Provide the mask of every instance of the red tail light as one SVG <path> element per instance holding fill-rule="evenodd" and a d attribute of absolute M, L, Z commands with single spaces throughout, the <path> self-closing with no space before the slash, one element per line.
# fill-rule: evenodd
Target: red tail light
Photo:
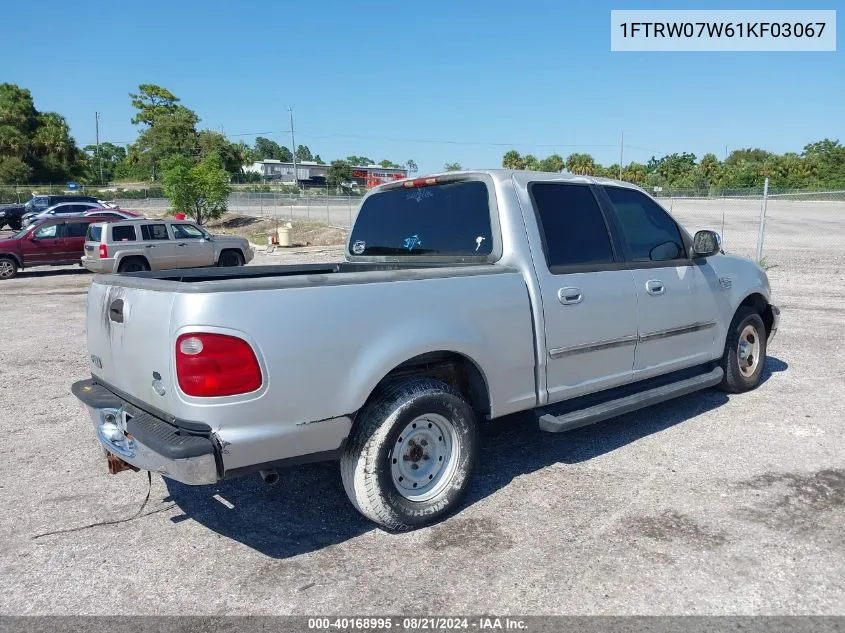
<path fill-rule="evenodd" d="M 204 397 L 224 396 L 248 393 L 259 389 L 262 384 L 262 374 L 256 357 L 250 345 L 242 339 L 227 335 L 207 333 L 182 334 L 176 341 L 176 371 L 179 386 L 186 395 Z"/>
<path fill-rule="evenodd" d="M 99 256 L 102 260 L 102 258 L 108 258 L 107 245 L 103 244 L 100 244 L 99 247 Z"/>

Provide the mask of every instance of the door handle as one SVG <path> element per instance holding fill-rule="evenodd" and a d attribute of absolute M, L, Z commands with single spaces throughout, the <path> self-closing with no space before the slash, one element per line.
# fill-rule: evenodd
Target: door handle
<path fill-rule="evenodd" d="M 646 282 L 646 289 L 649 294 L 654 295 L 661 295 L 665 293 L 665 287 L 662 281 L 658 280 L 650 280 Z"/>
<path fill-rule="evenodd" d="M 558 298 L 561 304 L 567 305 L 578 304 L 583 300 L 583 295 L 579 288 L 571 287 L 567 287 L 565 288 L 561 288 L 558 292 Z"/>
<path fill-rule="evenodd" d="M 151 248 L 155 248 L 155 245 L 145 245 L 145 248 L 149 249 Z"/>
<path fill-rule="evenodd" d="M 185 243 L 179 243 L 178 246 L 183 247 L 188 245 Z"/>

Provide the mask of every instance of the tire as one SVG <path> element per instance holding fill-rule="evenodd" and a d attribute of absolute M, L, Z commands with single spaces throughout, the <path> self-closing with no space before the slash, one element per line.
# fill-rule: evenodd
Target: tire
<path fill-rule="evenodd" d="M 766 357 L 767 334 L 764 323 L 759 313 L 748 307 L 741 307 L 736 313 L 728 330 L 724 352 L 721 363 L 724 376 L 718 388 L 729 393 L 740 393 L 754 389 L 759 385 Z"/>
<path fill-rule="evenodd" d="M 238 251 L 232 250 L 224 250 L 219 256 L 217 265 L 220 267 L 233 267 L 242 266 L 244 262 L 243 256 Z"/>
<path fill-rule="evenodd" d="M 354 424 L 340 463 L 342 480 L 349 499 L 362 515 L 390 530 L 399 531 L 409 530 L 433 523 L 454 509 L 466 491 L 477 454 L 477 430 L 474 412 L 467 402 L 447 384 L 433 379 L 421 378 L 401 380 L 388 386 L 362 409 Z"/>
<path fill-rule="evenodd" d="M 0 280 L 6 280 L 11 279 L 17 275 L 18 269 L 18 265 L 16 261 L 10 257 L 0 257 Z"/>
<path fill-rule="evenodd" d="M 122 260 L 118 268 L 118 273 L 127 273 L 149 271 L 150 268 L 147 262 L 140 258 L 136 257 L 132 257 Z"/>

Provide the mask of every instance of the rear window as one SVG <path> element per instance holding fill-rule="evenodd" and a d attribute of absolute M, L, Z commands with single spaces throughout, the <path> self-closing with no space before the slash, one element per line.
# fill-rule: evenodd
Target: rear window
<path fill-rule="evenodd" d="M 349 246 L 351 255 L 428 256 L 486 256 L 492 252 L 491 220 L 487 185 L 480 181 L 461 181 L 424 187 L 393 189 L 374 194 L 365 200 L 354 224 Z"/>
<path fill-rule="evenodd" d="M 123 241 L 136 241 L 136 234 L 134 226 L 112 226 L 112 239 L 114 242 Z"/>
<path fill-rule="evenodd" d="M 165 224 L 150 224 L 141 226 L 143 241 L 159 240 L 168 240 L 169 238 L 168 232 Z"/>
<path fill-rule="evenodd" d="M 90 224 L 88 228 L 86 236 L 86 241 L 99 242 L 101 241 L 102 233 L 102 226 Z"/>

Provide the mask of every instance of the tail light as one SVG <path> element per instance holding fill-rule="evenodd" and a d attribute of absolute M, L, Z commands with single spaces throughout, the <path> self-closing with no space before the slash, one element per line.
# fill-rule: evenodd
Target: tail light
<path fill-rule="evenodd" d="M 222 334 L 204 333 L 191 333 L 179 336 L 176 342 L 176 371 L 179 386 L 186 395 L 204 397 L 226 396 L 254 392 L 262 386 L 262 374 L 256 357 L 249 343 L 237 337 Z"/>
<path fill-rule="evenodd" d="M 107 245 L 105 244 L 100 244 L 99 247 L 99 258 L 103 259 L 108 257 Z"/>

